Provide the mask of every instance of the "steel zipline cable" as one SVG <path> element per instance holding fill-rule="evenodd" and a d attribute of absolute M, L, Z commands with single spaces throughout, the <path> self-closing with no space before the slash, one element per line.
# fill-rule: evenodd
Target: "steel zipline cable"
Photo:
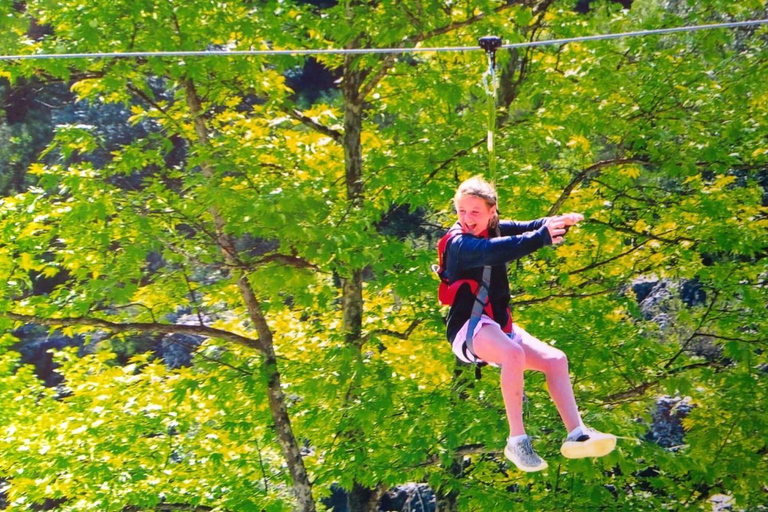
<path fill-rule="evenodd" d="M 424 52 L 454 52 L 480 50 L 482 46 L 463 46 L 459 47 L 434 47 L 388 48 L 330 49 L 295 49 L 273 50 L 229 50 L 117 52 L 48 54 L 0 55 L 0 61 L 57 59 L 114 58 L 179 57 L 204 57 L 217 56 L 230 57 L 243 56 L 300 55 L 359 54 L 392 54 Z M 768 24 L 768 19 L 677 27 L 617 33 L 507 44 L 500 47 L 505 49 L 559 45 L 576 42 L 604 40 L 706 30 L 747 27 Z"/>

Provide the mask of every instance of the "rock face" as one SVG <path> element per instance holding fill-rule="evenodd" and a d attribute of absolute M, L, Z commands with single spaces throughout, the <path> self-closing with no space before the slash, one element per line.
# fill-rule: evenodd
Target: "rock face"
<path fill-rule="evenodd" d="M 662 396 L 657 400 L 656 409 L 652 415 L 652 423 L 645 437 L 649 441 L 654 442 L 663 447 L 675 451 L 683 442 L 685 432 L 681 421 L 690 413 L 692 406 L 688 397 L 678 397 Z"/>
<path fill-rule="evenodd" d="M 659 279 L 652 276 L 636 279 L 630 286 L 637 299 L 643 318 L 658 325 L 659 329 L 660 341 L 673 334 L 682 340 L 686 340 L 686 351 L 690 354 L 702 357 L 710 361 L 721 358 L 722 350 L 711 338 L 704 336 L 691 337 L 692 332 L 676 326 L 675 321 L 678 311 L 687 307 L 693 307 L 704 304 L 706 300 L 706 294 L 697 280 L 691 280 L 678 284 L 669 279 Z"/>
<path fill-rule="evenodd" d="M 204 338 L 200 336 L 187 335 L 178 333 L 163 336 L 159 346 L 156 351 L 159 357 L 161 357 L 166 365 L 172 369 L 190 365 L 192 360 L 192 354 L 200 345 Z M 200 320 L 196 315 L 190 314 L 181 314 L 167 319 L 177 325 L 200 325 Z M 213 319 L 207 318 L 203 318 L 203 322 L 208 326 Z"/>
<path fill-rule="evenodd" d="M 66 347 L 78 347 L 78 355 L 83 356 L 97 350 L 99 343 L 107 339 L 108 334 L 100 331 L 94 332 L 88 344 L 83 336 L 70 337 L 63 335 L 59 330 L 49 334 L 48 328 L 38 325 L 28 324 L 14 331 L 13 335 L 21 340 L 11 348 L 20 353 L 22 364 L 32 364 L 35 368 L 35 373 L 49 388 L 62 384 L 63 378 L 55 371 L 56 367 L 50 350 L 59 350 Z M 152 352 L 170 368 L 176 368 L 191 365 L 192 355 L 202 342 L 203 337 L 179 334 L 159 336 L 148 334 L 140 334 L 128 338 L 112 347 L 117 356 L 118 364 L 125 364 L 130 356 L 147 351 Z M 172 317 L 169 321 L 183 325 L 199 325 L 199 320 L 196 315 L 181 313 Z M 211 318 L 204 318 L 205 323 L 210 322 Z"/>
<path fill-rule="evenodd" d="M 434 492 L 425 484 L 420 484 L 410 483 L 404 485 L 398 486 L 392 489 L 385 494 L 382 499 L 379 508 L 380 512 L 398 511 L 425 512 L 436 512 L 436 498 Z"/>
<path fill-rule="evenodd" d="M 727 495 L 719 494 L 712 496 L 709 500 L 709 502 L 712 506 L 712 512 L 729 512 L 733 511 L 733 498 Z"/>
<path fill-rule="evenodd" d="M 631 286 L 636 295 L 640 308 L 642 314 L 645 319 L 655 323 L 659 326 L 662 335 L 668 331 L 672 325 L 675 311 L 679 308 L 678 294 L 679 294 L 678 286 L 670 280 L 666 279 L 659 280 L 652 277 L 637 279 Z"/>
<path fill-rule="evenodd" d="M 640 277 L 631 283 L 631 289 L 635 293 L 636 299 L 645 318 L 653 321 L 663 315 L 660 319 L 668 320 L 671 313 L 679 309 L 681 305 L 692 307 L 706 303 L 706 293 L 697 279 L 688 280 L 678 284 L 669 279 L 659 279 L 654 276 Z"/>
<path fill-rule="evenodd" d="M 54 372 L 55 366 L 50 350 L 59 350 L 66 347 L 79 347 L 79 355 L 85 355 L 93 347 L 85 345 L 83 337 L 71 337 L 65 336 L 58 331 L 51 333 L 44 327 L 30 324 L 22 327 L 12 333 L 21 341 L 11 348 L 21 354 L 21 363 L 34 365 L 36 374 L 48 387 L 54 387 L 62 383 L 62 376 Z"/>
<path fill-rule="evenodd" d="M 652 276 L 638 279 L 631 283 L 631 288 L 635 295 L 644 319 L 655 323 L 659 326 L 660 342 L 673 333 L 680 339 L 687 340 L 687 353 L 713 359 L 719 357 L 721 349 L 705 337 L 690 338 L 692 333 L 682 331 L 675 323 L 677 312 L 683 308 L 703 304 L 707 296 L 697 280 L 693 280 L 678 284 L 669 279 L 659 279 Z M 656 443 L 665 448 L 674 450 L 683 443 L 685 432 L 681 421 L 690 413 L 692 406 L 688 397 L 661 396 L 657 400 L 655 409 L 652 413 L 652 422 L 645 436 L 646 440 Z"/>
<path fill-rule="evenodd" d="M 436 497 L 434 493 L 426 484 L 409 483 L 392 488 L 384 494 L 379 504 L 379 512 L 436 512 Z M 331 488 L 333 494 L 328 498 L 321 502 L 333 512 L 349 512 L 346 490 L 334 484 Z"/>

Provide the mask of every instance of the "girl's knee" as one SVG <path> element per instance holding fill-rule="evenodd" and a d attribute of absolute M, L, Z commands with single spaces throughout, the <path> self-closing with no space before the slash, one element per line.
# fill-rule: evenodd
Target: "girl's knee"
<path fill-rule="evenodd" d="M 565 353 L 558 349 L 554 349 L 552 353 L 545 359 L 546 369 L 546 373 L 568 373 L 568 360 Z"/>

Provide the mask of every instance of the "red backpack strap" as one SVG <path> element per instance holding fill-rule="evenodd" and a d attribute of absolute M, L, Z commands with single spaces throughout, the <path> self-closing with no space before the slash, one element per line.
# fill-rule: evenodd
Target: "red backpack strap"
<path fill-rule="evenodd" d="M 440 239 L 437 246 L 438 256 L 438 268 L 436 271 L 442 280 L 444 280 L 443 275 L 445 268 L 444 254 L 450 240 L 454 237 L 460 233 L 456 229 L 451 229 Z"/>
<path fill-rule="evenodd" d="M 472 293 L 475 294 L 479 284 L 475 280 L 464 279 L 451 283 L 444 277 L 445 267 L 445 252 L 451 239 L 460 234 L 461 230 L 454 227 L 449 230 L 439 241 L 437 245 L 438 257 L 438 265 L 431 266 L 441 280 L 438 291 L 438 298 L 440 303 L 444 305 L 452 305 L 459 288 L 465 283 L 469 285 Z"/>

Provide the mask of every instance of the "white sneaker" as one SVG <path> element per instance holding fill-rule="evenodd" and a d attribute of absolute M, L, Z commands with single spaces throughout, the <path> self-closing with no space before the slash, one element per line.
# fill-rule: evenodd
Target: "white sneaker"
<path fill-rule="evenodd" d="M 588 427 L 583 426 L 576 429 L 566 438 L 561 447 L 561 452 L 564 457 L 573 459 L 591 457 L 600 457 L 608 454 L 616 447 L 616 437 L 611 434 L 603 433 Z"/>
<path fill-rule="evenodd" d="M 530 438 L 526 435 L 508 439 L 504 452 L 505 456 L 520 470 L 526 472 L 532 472 L 541 471 L 547 468 L 548 464 L 536 454 L 531 445 Z"/>

